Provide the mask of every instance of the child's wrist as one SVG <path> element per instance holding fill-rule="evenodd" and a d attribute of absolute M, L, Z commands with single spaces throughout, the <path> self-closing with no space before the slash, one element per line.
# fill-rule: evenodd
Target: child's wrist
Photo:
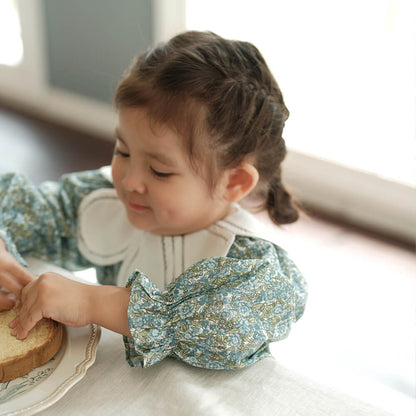
<path fill-rule="evenodd" d="M 98 299 L 99 293 L 98 286 L 91 285 L 86 283 L 86 294 L 85 307 L 86 319 L 89 324 L 96 323 L 99 315 L 99 311 L 97 310 L 99 303 Z"/>
<path fill-rule="evenodd" d="M 130 297 L 130 290 L 122 287 L 112 286 L 98 286 L 88 285 L 87 290 L 87 307 L 86 314 L 88 322 L 97 324 L 113 331 L 127 336 L 131 336 L 128 324 L 127 310 Z"/>

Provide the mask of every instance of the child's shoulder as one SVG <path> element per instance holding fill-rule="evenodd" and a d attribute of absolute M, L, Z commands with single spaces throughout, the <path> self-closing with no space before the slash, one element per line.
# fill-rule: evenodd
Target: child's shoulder
<path fill-rule="evenodd" d="M 228 233 L 233 235 L 234 246 L 239 247 L 245 251 L 253 250 L 257 253 L 265 252 L 267 251 L 276 253 L 276 255 L 285 257 L 289 255 L 281 246 L 279 232 L 276 225 L 272 224 L 268 224 L 264 221 L 260 221 L 259 217 L 237 204 L 236 205 L 234 211 L 224 219 L 213 225 L 210 229 L 215 229 L 219 227 L 223 233 Z"/>

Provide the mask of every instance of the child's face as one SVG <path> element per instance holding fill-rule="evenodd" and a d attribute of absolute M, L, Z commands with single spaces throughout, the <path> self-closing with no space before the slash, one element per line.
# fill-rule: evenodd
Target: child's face
<path fill-rule="evenodd" d="M 117 139 L 112 165 L 113 182 L 118 195 L 125 207 L 129 221 L 136 228 L 158 234 L 169 235 L 184 234 L 202 229 L 223 218 L 229 213 L 230 204 L 223 196 L 221 179 L 213 193 L 203 178 L 192 169 L 183 141 L 173 130 L 155 125 L 150 126 L 145 108 L 120 108 L 118 120 Z"/>

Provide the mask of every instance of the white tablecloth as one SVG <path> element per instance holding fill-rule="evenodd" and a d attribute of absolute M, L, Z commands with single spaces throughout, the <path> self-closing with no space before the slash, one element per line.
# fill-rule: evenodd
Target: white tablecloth
<path fill-rule="evenodd" d="M 96 360 L 83 379 L 70 389 L 63 398 L 41 413 L 43 415 L 86 415 L 91 416 L 124 415 L 141 415 L 152 416 L 169 415 L 188 416 L 192 415 L 205 416 L 251 415 L 308 416 L 322 415 L 333 416 L 381 416 L 387 413 L 342 394 L 318 385 L 287 369 L 271 358 L 263 360 L 244 370 L 232 371 L 222 371 L 199 369 L 170 358 L 148 369 L 131 368 L 125 360 L 122 336 L 102 328 L 101 338 L 98 346 Z M 35 272 L 57 269 L 38 262 L 31 262 L 31 268 Z"/>
<path fill-rule="evenodd" d="M 236 415 L 326 415 L 330 416 L 339 415 L 351 416 L 372 415 L 386 414 L 355 400 L 316 385 L 287 370 L 272 359 L 266 359 L 245 370 L 233 371 L 217 371 L 194 368 L 172 359 L 167 360 L 148 369 L 130 368 L 124 358 L 124 352 L 121 337 L 103 328 L 95 364 L 87 372 L 86 376 L 77 384 L 58 402 L 42 413 L 42 415 L 140 415 L 176 415 L 180 416 L 193 415 L 221 416 Z"/>

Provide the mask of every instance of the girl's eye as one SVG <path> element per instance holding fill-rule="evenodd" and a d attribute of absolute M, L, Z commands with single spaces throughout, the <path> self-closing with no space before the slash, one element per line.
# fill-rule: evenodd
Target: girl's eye
<path fill-rule="evenodd" d="M 124 152 L 123 153 L 120 149 L 116 148 L 115 150 L 115 154 L 120 156 L 126 158 L 130 156 L 128 153 Z"/>
<path fill-rule="evenodd" d="M 151 167 L 150 166 L 151 173 L 155 176 L 159 178 L 166 178 L 172 175 L 172 173 L 162 172 L 158 171 Z"/>

